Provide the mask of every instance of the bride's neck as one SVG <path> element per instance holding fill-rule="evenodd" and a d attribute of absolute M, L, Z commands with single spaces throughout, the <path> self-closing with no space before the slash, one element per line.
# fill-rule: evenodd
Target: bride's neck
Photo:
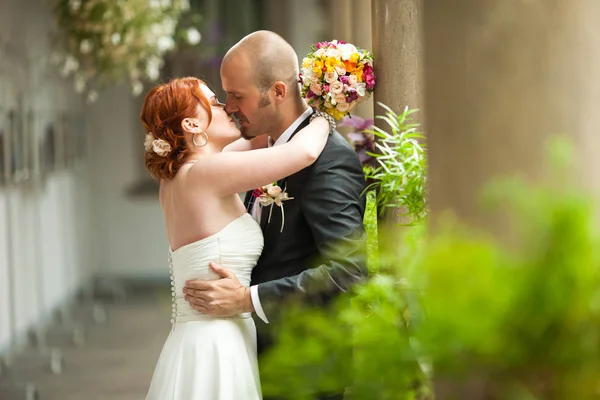
<path fill-rule="evenodd" d="M 187 147 L 191 151 L 187 158 L 186 156 L 186 161 L 196 160 L 197 159 L 222 152 L 223 147 L 216 146 L 209 143 L 205 146 L 201 147 Z"/>

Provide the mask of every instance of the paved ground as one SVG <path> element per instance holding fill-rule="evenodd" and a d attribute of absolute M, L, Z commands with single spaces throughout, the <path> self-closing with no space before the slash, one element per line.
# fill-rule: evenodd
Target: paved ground
<path fill-rule="evenodd" d="M 63 370 L 62 374 L 56 375 L 51 372 L 49 356 L 39 357 L 40 350 L 31 349 L 21 353 L 8 370 L 4 368 L 0 377 L 0 400 L 30 400 L 25 394 L 26 390 L 23 384 L 28 381 L 34 384 L 41 400 L 125 400 L 144 399 L 159 354 L 170 327 L 170 294 L 168 285 L 164 287 L 138 289 L 124 299 L 103 301 L 107 314 L 106 323 L 98 324 L 93 322 L 89 308 L 78 310 L 76 320 L 84 322 L 85 340 L 80 346 L 75 345 L 71 334 L 67 335 L 56 333 L 48 336 L 49 347 L 59 348 L 64 357 Z"/>

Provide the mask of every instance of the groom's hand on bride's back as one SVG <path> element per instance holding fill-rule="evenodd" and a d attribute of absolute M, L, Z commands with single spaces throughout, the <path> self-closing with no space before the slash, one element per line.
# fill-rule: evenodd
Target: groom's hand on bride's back
<path fill-rule="evenodd" d="M 219 275 L 221 279 L 215 280 L 191 280 L 186 282 L 183 290 L 184 298 L 193 308 L 201 313 L 217 317 L 226 317 L 236 315 L 241 313 L 254 311 L 251 300 L 250 289 L 242 285 L 234 273 L 223 267 L 215 263 L 211 262 L 209 265 L 213 271 Z"/>

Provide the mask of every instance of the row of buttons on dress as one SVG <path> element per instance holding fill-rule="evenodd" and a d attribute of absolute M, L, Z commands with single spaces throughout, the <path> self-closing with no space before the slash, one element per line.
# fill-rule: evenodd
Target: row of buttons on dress
<path fill-rule="evenodd" d="M 174 330 L 176 319 L 177 313 L 176 292 L 174 276 L 172 258 L 172 257 L 169 253 L 169 267 L 171 284 L 172 302 L 172 317 L 170 321 L 172 325 L 172 330 Z"/>

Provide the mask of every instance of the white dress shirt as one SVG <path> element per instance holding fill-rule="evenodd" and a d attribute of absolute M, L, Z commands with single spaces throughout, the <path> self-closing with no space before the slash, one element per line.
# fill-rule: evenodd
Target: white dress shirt
<path fill-rule="evenodd" d="M 274 144 L 269 137 L 268 143 L 268 147 L 278 146 L 288 142 L 292 134 L 303 121 L 311 115 L 313 111 L 312 108 L 308 108 L 302 115 L 289 126 L 277 140 Z M 261 305 L 257 285 L 250 286 L 250 288 L 252 303 L 257 315 L 266 323 L 268 324 L 269 322 Z M 260 224 L 262 209 L 260 206 L 258 201 L 254 202 L 254 203 L 250 213 L 256 220 Z"/>

